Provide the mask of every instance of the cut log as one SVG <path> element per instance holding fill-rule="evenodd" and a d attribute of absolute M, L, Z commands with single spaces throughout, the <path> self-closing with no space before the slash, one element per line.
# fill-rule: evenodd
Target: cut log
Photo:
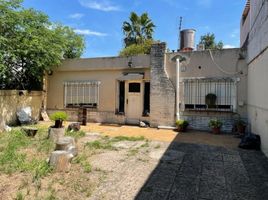
<path fill-rule="evenodd" d="M 56 172 L 68 172 L 70 168 L 71 164 L 71 160 L 73 157 L 73 155 L 66 151 L 62 151 L 59 150 L 52 152 L 49 160 L 49 165 L 53 167 Z"/>
<path fill-rule="evenodd" d="M 37 128 L 29 127 L 25 127 L 21 129 L 26 133 L 26 135 L 30 137 L 34 137 L 36 134 L 38 130 Z"/>
<path fill-rule="evenodd" d="M 73 155 L 74 156 L 78 155 L 77 154 L 77 148 L 75 146 L 75 139 L 71 137 L 62 137 L 61 139 L 60 137 L 56 143 L 55 151 L 56 150 L 60 150 L 67 151 Z"/>
<path fill-rule="evenodd" d="M 57 142 L 60 138 L 64 137 L 65 130 L 63 126 L 63 128 L 57 128 L 49 127 L 48 132 L 48 138 L 52 140 L 53 142 Z"/>
<path fill-rule="evenodd" d="M 50 121 L 49 117 L 46 111 L 44 110 L 41 111 L 41 116 L 43 120 L 43 121 L 48 122 Z"/>

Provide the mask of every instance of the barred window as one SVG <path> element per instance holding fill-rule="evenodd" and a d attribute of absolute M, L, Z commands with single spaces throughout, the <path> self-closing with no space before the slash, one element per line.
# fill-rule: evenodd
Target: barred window
<path fill-rule="evenodd" d="M 99 88 L 100 82 L 98 81 L 67 81 L 69 82 L 64 82 L 64 103 L 65 107 L 83 107 L 96 108 L 99 104 Z"/>
<path fill-rule="evenodd" d="M 230 78 L 215 79 L 211 78 L 212 79 L 187 79 L 183 80 L 183 106 L 185 110 L 201 110 L 230 111 L 234 111 L 236 106 L 236 84 L 234 80 Z"/>

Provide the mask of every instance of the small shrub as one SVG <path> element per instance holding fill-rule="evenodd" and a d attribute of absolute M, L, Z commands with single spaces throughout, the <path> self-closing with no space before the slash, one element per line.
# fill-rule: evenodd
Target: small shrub
<path fill-rule="evenodd" d="M 216 119 L 212 119 L 210 120 L 208 125 L 210 126 L 208 127 L 215 128 L 221 128 L 221 127 L 223 124 L 220 120 Z"/>
<path fill-rule="evenodd" d="M 182 132 L 186 131 L 187 128 L 189 124 L 188 121 L 184 120 L 178 120 L 176 121 L 176 125 L 177 127 L 179 132 L 182 131 Z"/>
<path fill-rule="evenodd" d="M 62 122 L 66 120 L 67 120 L 68 116 L 66 112 L 60 111 L 53 113 L 50 117 L 51 120 L 55 121 L 55 123 L 54 127 L 57 128 L 61 128 L 62 126 Z"/>
<path fill-rule="evenodd" d="M 60 111 L 53 113 L 50 117 L 50 119 L 54 121 L 58 120 L 62 120 L 63 121 L 67 120 L 68 116 L 66 112 Z"/>

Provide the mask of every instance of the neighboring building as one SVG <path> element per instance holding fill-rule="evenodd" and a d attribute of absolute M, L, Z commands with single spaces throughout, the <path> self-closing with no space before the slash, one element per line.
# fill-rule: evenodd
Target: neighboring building
<path fill-rule="evenodd" d="M 241 48 L 246 49 L 248 53 L 247 57 L 248 71 L 248 114 L 249 122 L 251 126 L 251 132 L 261 135 L 262 145 L 262 149 L 264 153 L 268 156 L 268 92 L 267 88 L 268 84 L 268 0 L 248 0 L 242 16 L 241 25 Z"/>

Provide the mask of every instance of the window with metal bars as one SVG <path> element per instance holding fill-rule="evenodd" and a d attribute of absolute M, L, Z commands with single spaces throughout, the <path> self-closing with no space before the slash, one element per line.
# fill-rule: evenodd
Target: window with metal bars
<path fill-rule="evenodd" d="M 98 81 L 67 81 L 69 82 L 64 82 L 64 103 L 65 107 L 81 107 L 96 108 L 99 104 L 99 88 L 100 82 Z"/>
<path fill-rule="evenodd" d="M 212 79 L 187 79 L 183 80 L 183 92 L 182 105 L 185 110 L 201 110 L 222 111 L 234 111 L 236 108 L 236 83 L 233 79 L 229 78 L 216 79 L 210 78 Z"/>

